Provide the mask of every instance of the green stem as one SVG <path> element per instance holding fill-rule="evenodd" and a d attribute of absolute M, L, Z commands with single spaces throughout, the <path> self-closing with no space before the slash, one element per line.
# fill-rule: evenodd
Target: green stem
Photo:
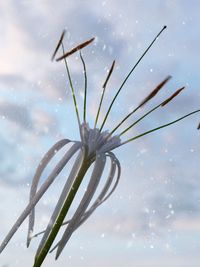
<path fill-rule="evenodd" d="M 67 197 L 59 215 L 58 216 L 48 238 L 45 243 L 35 260 L 33 267 L 39 267 L 41 266 L 53 243 L 60 229 L 65 218 L 74 198 L 83 179 L 87 171 L 91 165 L 93 163 L 90 161 L 85 159 L 83 162 L 81 167 L 74 182 L 72 186 L 72 188 Z"/>

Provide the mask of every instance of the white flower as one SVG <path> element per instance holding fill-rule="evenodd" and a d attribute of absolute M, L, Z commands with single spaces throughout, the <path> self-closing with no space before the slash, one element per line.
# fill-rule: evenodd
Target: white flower
<path fill-rule="evenodd" d="M 80 132 L 80 137 L 81 141 L 73 141 L 65 139 L 59 141 L 46 153 L 38 166 L 31 186 L 29 203 L 16 222 L 0 246 L 0 253 L 4 249 L 7 244 L 24 220 L 29 216 L 29 225 L 27 241 L 27 246 L 29 246 L 31 239 L 39 234 L 43 234 L 43 236 L 36 253 L 34 267 L 41 266 L 48 252 L 57 249 L 56 258 L 59 256 L 72 234 L 80 225 L 86 221 L 99 205 L 109 198 L 117 186 L 120 178 L 121 170 L 120 162 L 112 151 L 117 148 L 136 139 L 172 124 L 184 118 L 200 111 L 196 110 L 174 121 L 148 131 L 122 142 L 121 137 L 136 124 L 157 109 L 164 106 L 182 91 L 184 87 L 178 90 L 171 96 L 149 111 L 136 121 L 117 135 L 113 135 L 115 131 L 134 113 L 156 95 L 169 80 L 170 76 L 165 79 L 133 110 L 111 131 L 102 131 L 112 107 L 116 99 L 129 77 L 147 52 L 166 27 L 165 25 L 157 35 L 139 59 L 125 78 L 114 97 L 111 103 L 100 127 L 97 129 L 98 120 L 107 84 L 114 68 L 115 60 L 113 62 L 104 84 L 102 93 L 95 121 L 94 128 L 90 128 L 86 121 L 87 93 L 87 84 L 86 65 L 80 52 L 81 61 L 83 63 L 85 82 L 83 120 L 82 124 L 81 122 L 74 90 L 66 58 L 77 51 L 79 51 L 92 42 L 93 38 L 79 45 L 70 51 L 65 53 L 63 42 L 64 31 L 60 39 L 53 55 L 52 60 L 54 59 L 61 45 L 63 50 L 63 55 L 56 60 L 64 60 L 71 89 L 76 113 Z M 35 207 L 40 199 L 69 161 L 75 155 L 77 155 L 68 178 L 66 182 L 47 226 L 45 230 L 35 235 L 33 234 L 35 217 Z M 64 223 L 65 217 L 86 173 L 91 166 L 93 168 L 91 176 L 86 190 L 72 218 Z M 58 151 L 64 148 L 69 143 L 73 144 L 57 164 L 54 169 L 42 185 L 38 188 L 41 176 L 45 168 Z M 103 173 L 107 159 L 110 159 L 110 170 L 106 182 L 97 198 L 91 203 Z M 66 227 L 63 235 L 59 242 L 52 248 L 54 240 L 61 226 Z"/>

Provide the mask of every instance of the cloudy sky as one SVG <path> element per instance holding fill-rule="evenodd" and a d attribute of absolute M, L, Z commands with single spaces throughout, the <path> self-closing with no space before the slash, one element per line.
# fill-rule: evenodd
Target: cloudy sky
<path fill-rule="evenodd" d="M 0 239 L 2 240 L 15 220 L 27 203 L 31 180 L 38 163 L 45 152 L 57 141 L 63 138 L 79 139 L 77 123 L 71 96 L 63 64 L 49 61 L 62 30 L 66 28 L 65 47 L 69 49 L 83 41 L 95 36 L 95 42 L 83 51 L 88 73 L 88 97 L 87 118 L 91 126 L 94 122 L 103 81 L 114 58 L 116 61 L 116 67 L 109 83 L 100 118 L 102 120 L 108 106 L 123 79 L 155 36 L 166 24 L 168 27 L 139 65 L 121 92 L 104 128 L 111 129 L 161 81 L 169 74 L 174 76 L 156 98 L 138 112 L 139 116 L 165 99 L 177 89 L 186 85 L 186 90 L 170 104 L 154 113 L 124 136 L 124 140 L 177 118 L 200 107 L 200 63 L 199 59 L 200 33 L 199 1 L 173 0 L 160 1 L 128 0 L 93 1 L 47 0 L 26 1 L 2 0 L 0 4 L 1 21 L 0 26 L 1 39 L 0 46 L 0 157 L 0 200 L 1 222 Z M 111 198 L 96 211 L 93 215 L 72 237 L 58 261 L 54 262 L 54 255 L 49 255 L 43 266 L 78 266 L 152 267 L 165 266 L 178 267 L 200 266 L 200 184 L 199 180 L 200 132 L 196 130 L 200 116 L 195 115 L 177 124 L 132 142 L 115 151 L 122 165 L 122 176 L 119 186 Z M 0 256 L 0 267 L 31 266 L 39 239 L 34 239 L 29 250 L 25 246 L 27 226 L 26 220 L 20 229 Z M 38 205 L 37 211 L 36 232 L 41 230 L 47 223 L 68 171 L 67 167 L 64 173 Z M 80 113 L 83 108 L 83 79 L 82 66 L 78 54 L 68 59 L 75 87 Z M 123 125 L 122 130 L 135 120 L 131 118 Z"/>

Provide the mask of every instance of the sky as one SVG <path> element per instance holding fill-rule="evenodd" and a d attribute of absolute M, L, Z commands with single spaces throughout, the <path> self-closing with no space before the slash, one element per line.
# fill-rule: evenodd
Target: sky
<path fill-rule="evenodd" d="M 93 127 L 103 83 L 113 60 L 117 62 L 108 86 L 100 115 L 101 122 L 114 95 L 127 74 L 162 27 L 167 24 L 166 29 L 137 67 L 119 95 L 105 125 L 105 130 L 110 130 L 144 99 L 151 90 L 170 74 L 172 78 L 153 100 L 135 114 L 137 118 L 162 101 L 182 86 L 186 88 L 179 96 L 166 106 L 153 113 L 123 137 L 123 141 L 134 136 L 180 117 L 200 107 L 200 62 L 198 58 L 200 43 L 199 15 L 200 5 L 199 1 L 173 0 L 160 1 L 128 0 L 93 1 L 45 0 L 26 1 L 2 0 L 0 4 L 0 31 L 1 35 L 0 50 L 0 160 L 0 203 L 1 224 L 0 237 L 1 241 L 28 202 L 31 181 L 35 170 L 45 152 L 55 143 L 62 138 L 80 140 L 74 108 L 63 62 L 51 62 L 51 57 L 62 31 L 66 28 L 65 49 L 69 50 L 84 41 L 95 36 L 95 41 L 82 51 L 87 66 L 88 84 L 87 121 Z M 114 151 L 122 166 L 121 180 L 115 192 L 73 235 L 59 259 L 54 263 L 54 253 L 49 255 L 43 265 L 45 267 L 78 266 L 141 267 L 190 267 L 198 267 L 200 260 L 200 184 L 199 179 L 200 133 L 197 129 L 200 117 L 198 113 L 174 125 L 143 137 L 119 148 Z M 39 239 L 34 239 L 27 250 L 26 245 L 27 219 L 0 256 L 0 267 L 32 266 Z M 69 164 L 38 206 L 35 231 L 40 231 L 47 223 L 71 166 Z M 78 54 L 69 57 L 69 64 L 81 115 L 83 110 L 83 93 L 84 85 L 82 65 Z M 134 121 L 132 117 L 121 127 L 122 131 Z M 50 164 L 43 178 L 52 170 Z M 86 186 L 86 182 L 82 187 L 82 191 Z"/>

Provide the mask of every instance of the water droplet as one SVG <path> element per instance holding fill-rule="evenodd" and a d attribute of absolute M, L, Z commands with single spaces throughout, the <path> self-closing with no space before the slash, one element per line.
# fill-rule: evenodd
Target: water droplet
<path fill-rule="evenodd" d="M 101 236 L 101 238 L 104 238 L 105 237 L 105 233 L 102 233 Z"/>
<path fill-rule="evenodd" d="M 172 207 L 172 204 L 171 203 L 168 205 L 169 209 L 173 208 Z"/>

